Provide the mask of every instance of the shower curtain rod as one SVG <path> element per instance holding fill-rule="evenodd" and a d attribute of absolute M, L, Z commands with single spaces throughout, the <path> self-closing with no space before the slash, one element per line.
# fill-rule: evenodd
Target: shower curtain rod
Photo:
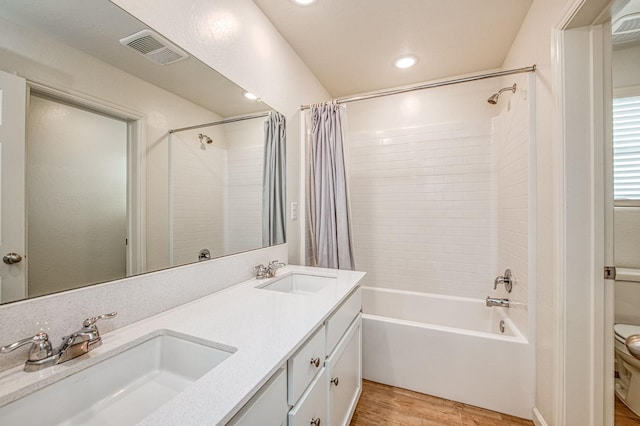
<path fill-rule="evenodd" d="M 249 115 L 245 115 L 233 117 L 213 122 L 197 125 L 169 130 L 168 133 L 171 134 L 183 131 L 191 130 L 200 128 L 213 126 L 247 120 L 251 119 L 264 117 L 268 116 L 271 112 L 270 111 L 261 113 Z"/>
<path fill-rule="evenodd" d="M 505 76 L 514 74 L 534 72 L 536 71 L 536 65 L 531 65 L 533 66 L 478 75 L 443 81 L 436 82 L 401 88 L 385 90 L 346 98 L 336 99 L 334 102 L 338 104 L 346 103 L 376 98 L 419 90 L 445 86 L 497 77 Z M 300 110 L 308 110 L 312 105 L 301 105 Z"/>

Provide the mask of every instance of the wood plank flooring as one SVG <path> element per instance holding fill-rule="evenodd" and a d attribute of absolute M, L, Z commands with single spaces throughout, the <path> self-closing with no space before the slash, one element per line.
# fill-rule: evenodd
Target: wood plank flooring
<path fill-rule="evenodd" d="M 352 420 L 350 426 L 382 426 L 386 425 L 401 426 L 447 426 L 451 425 L 462 426 L 529 426 L 534 425 L 531 421 L 476 407 L 399 388 L 365 380 L 363 384 L 363 391 Z M 617 398 L 615 398 L 615 426 L 640 426 L 640 419 Z"/>
<path fill-rule="evenodd" d="M 615 400 L 615 426 L 640 426 L 640 417 L 637 416 L 628 408 L 616 397 Z"/>
<path fill-rule="evenodd" d="M 451 425 L 460 426 L 532 426 L 533 422 L 527 420 L 432 396 L 414 392 L 403 389 L 365 380 L 363 384 L 363 391 L 350 426 L 382 426 L 386 425 L 403 426 L 447 426 Z"/>

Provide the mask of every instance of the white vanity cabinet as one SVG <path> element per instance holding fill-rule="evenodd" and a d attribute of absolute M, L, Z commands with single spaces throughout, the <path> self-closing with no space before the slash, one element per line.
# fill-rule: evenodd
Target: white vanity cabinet
<path fill-rule="evenodd" d="M 288 403 L 293 406 L 289 413 L 289 426 L 342 426 L 348 424 L 360 396 L 362 383 L 361 350 L 361 291 L 358 289 L 338 307 L 333 312 L 288 362 Z"/>
<path fill-rule="evenodd" d="M 228 424 L 236 426 L 253 426 L 262 424 L 264 425 L 283 426 L 287 426 L 287 415 L 289 407 L 286 400 L 287 390 L 287 372 L 286 368 L 280 368 L 272 377 Z"/>
<path fill-rule="evenodd" d="M 284 414 L 287 426 L 347 426 L 355 408 L 362 389 L 361 324 L 361 291 L 357 288 L 313 333 L 287 361 L 286 368 L 278 371 L 229 424 L 238 425 L 259 425 L 280 426 L 283 421 L 283 400 L 286 407 Z"/>
<path fill-rule="evenodd" d="M 362 369 L 361 316 L 358 315 L 338 344 L 336 348 L 326 361 L 327 379 L 327 404 L 327 418 L 331 426 L 344 425 L 348 424 L 353 414 L 362 390 Z"/>

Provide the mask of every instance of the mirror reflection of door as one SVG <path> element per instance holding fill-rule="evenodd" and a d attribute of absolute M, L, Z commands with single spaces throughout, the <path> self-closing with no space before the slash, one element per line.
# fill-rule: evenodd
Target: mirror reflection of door
<path fill-rule="evenodd" d="M 613 142 L 614 224 L 614 263 L 616 268 L 614 333 L 615 337 L 615 422 L 616 426 L 640 425 L 640 360 L 632 356 L 625 344 L 626 338 L 635 334 L 640 334 L 640 14 L 640 1 L 631 2 L 612 20 L 613 42 L 612 62 L 613 90 Z"/>
<path fill-rule="evenodd" d="M 27 275 L 28 298 L 78 287 L 87 284 L 126 277 L 127 199 L 127 123 L 122 120 L 49 98 L 33 94 L 29 98 L 27 121 L 27 166 L 26 170 L 27 200 L 27 256 L 29 261 Z"/>
<path fill-rule="evenodd" d="M 0 209 L 0 256 L 4 258 L 0 265 L 0 302 L 4 302 L 22 299 L 26 296 L 25 270 L 26 270 L 25 250 L 24 171 L 25 120 L 26 102 L 26 81 L 22 78 L 0 71 L 0 184 L 1 188 Z"/>

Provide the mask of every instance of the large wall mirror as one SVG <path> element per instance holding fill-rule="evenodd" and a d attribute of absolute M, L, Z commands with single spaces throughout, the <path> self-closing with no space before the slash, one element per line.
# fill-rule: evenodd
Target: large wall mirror
<path fill-rule="evenodd" d="M 277 244 L 284 242 L 284 118 L 259 100 L 246 98 L 245 91 L 108 0 L 0 0 L 0 257 L 0 304 Z"/>

